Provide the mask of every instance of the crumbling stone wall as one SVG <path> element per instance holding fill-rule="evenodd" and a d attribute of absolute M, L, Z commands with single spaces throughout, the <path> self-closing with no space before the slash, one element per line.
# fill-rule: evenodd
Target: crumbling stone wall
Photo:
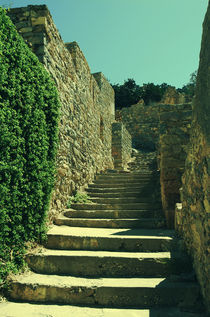
<path fill-rule="evenodd" d="M 112 153 L 114 160 L 114 167 L 118 169 L 123 169 L 127 166 L 126 165 L 131 158 L 132 146 L 132 141 L 131 136 L 125 127 L 121 122 L 117 122 L 112 124 Z"/>
<path fill-rule="evenodd" d="M 161 191 L 162 203 L 166 218 L 168 227 L 174 227 L 174 216 L 175 204 L 180 201 L 180 197 L 181 177 L 184 171 L 185 161 L 187 154 L 191 124 L 192 112 L 192 108 L 191 104 L 182 104 L 178 105 L 160 105 L 159 110 L 160 127 L 159 154 L 160 181 L 161 187 Z"/>
<path fill-rule="evenodd" d="M 126 128 L 132 136 L 132 141 L 133 147 L 137 149 L 154 150 L 157 148 L 159 137 L 159 119 L 158 115 L 159 111 L 159 107 L 158 104 L 147 106 L 145 106 L 143 102 L 138 103 L 138 104 L 123 108 L 119 111 L 116 112 L 116 119 L 124 124 Z"/>
<path fill-rule="evenodd" d="M 201 286 L 201 288 L 207 308 L 210 314 L 210 242 L 209 238 L 210 226 L 209 218 L 210 212 L 210 52 L 209 48 L 210 38 L 210 4 L 209 4 L 203 26 L 203 32 L 200 56 L 200 61 L 197 79 L 196 94 L 193 104 L 193 110 L 192 131 L 190 141 L 190 148 L 186 159 L 185 170 L 182 180 L 182 193 L 181 197 L 182 205 L 182 210 L 179 205 L 178 212 L 178 223 L 180 232 L 183 236 L 187 247 L 193 259 L 194 266 L 198 280 Z"/>
<path fill-rule="evenodd" d="M 168 88 L 165 93 L 160 103 L 163 104 L 169 104 L 173 105 L 178 104 L 182 104 L 186 102 L 185 99 L 185 95 L 177 91 L 175 87 L 168 87 Z"/>
<path fill-rule="evenodd" d="M 114 119 L 114 92 L 111 86 L 105 78 L 102 73 L 92 75 L 87 62 L 81 50 L 76 42 L 64 44 L 47 7 L 43 5 L 41 6 L 30 6 L 22 8 L 11 9 L 9 15 L 19 31 L 47 70 L 52 76 L 58 88 L 61 104 L 61 115 L 59 129 L 59 145 L 57 159 L 57 176 L 55 188 L 51 201 L 51 215 L 55 214 L 65 206 L 72 192 L 90 182 L 94 179 L 94 174 L 104 169 L 113 167 L 113 161 L 111 148 L 112 142 L 111 130 Z"/>
<path fill-rule="evenodd" d="M 120 110 L 116 110 L 116 120 L 123 122 L 131 135 L 132 139 L 133 147 L 140 149 L 150 150 L 152 151 L 157 149 L 159 145 L 159 108 L 159 104 L 169 104 L 173 105 L 178 104 L 182 104 L 185 102 L 185 98 L 183 94 L 179 93 L 175 88 L 169 87 L 165 93 L 160 103 L 157 103 L 149 105 L 145 105 L 143 100 L 141 100 L 136 104 L 129 107 L 125 107 Z"/>

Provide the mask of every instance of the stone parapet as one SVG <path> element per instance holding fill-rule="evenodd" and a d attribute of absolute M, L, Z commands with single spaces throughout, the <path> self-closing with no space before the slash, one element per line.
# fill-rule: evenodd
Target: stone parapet
<path fill-rule="evenodd" d="M 46 5 L 30 6 L 22 8 L 11 9 L 8 14 L 25 40 L 53 78 L 57 87 L 61 104 L 61 109 L 59 129 L 59 142 L 57 158 L 57 172 L 54 192 L 52 194 L 50 213 L 52 217 L 65 208 L 70 195 L 77 190 L 82 188 L 92 181 L 95 174 L 100 172 L 108 168 L 113 168 L 112 147 L 112 123 L 114 120 L 114 91 L 111 86 L 102 73 L 92 75 L 88 64 L 78 44 L 75 42 L 65 44 L 62 39 L 53 21 L 50 13 Z"/>
<path fill-rule="evenodd" d="M 168 227 L 174 227 L 174 216 L 175 204 L 180 201 L 180 197 L 181 177 L 184 171 L 185 161 L 187 154 L 189 139 L 191 125 L 192 109 L 191 104 L 182 104 L 178 105 L 159 105 L 159 118 L 160 122 L 159 129 L 160 133 L 159 146 L 159 159 L 160 177 L 161 189 L 162 203 L 166 218 Z"/>
<path fill-rule="evenodd" d="M 131 136 L 122 123 L 118 122 L 112 124 L 112 155 L 114 159 L 114 164 L 115 168 L 120 169 L 125 169 L 127 166 L 127 164 L 131 158 L 132 146 L 132 141 Z"/>

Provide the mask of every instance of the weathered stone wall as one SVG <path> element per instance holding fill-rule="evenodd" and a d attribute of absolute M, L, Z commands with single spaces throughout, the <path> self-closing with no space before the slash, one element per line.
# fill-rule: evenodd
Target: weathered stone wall
<path fill-rule="evenodd" d="M 185 167 L 185 172 L 182 179 L 182 192 L 181 196 L 182 204 L 182 209 L 177 210 L 177 220 L 180 232 L 183 236 L 187 247 L 193 259 L 195 269 L 198 281 L 199 281 L 207 308 L 210 314 L 210 242 L 209 238 L 210 226 L 209 214 L 210 216 L 210 52 L 209 48 L 210 38 L 210 3 L 209 5 L 203 25 L 203 32 L 200 56 L 200 62 L 197 79 L 196 94 L 193 104 L 193 110 L 192 131 L 190 141 L 190 149 L 187 156 Z"/>
<path fill-rule="evenodd" d="M 123 108 L 119 111 L 116 112 L 116 118 L 118 121 L 122 121 L 126 128 L 132 136 L 132 143 L 134 148 L 139 149 L 151 150 L 155 150 L 158 144 L 159 136 L 159 118 L 158 116 L 159 108 L 158 104 L 154 105 L 146 106 L 140 102 L 137 104 L 130 107 Z"/>
<path fill-rule="evenodd" d="M 175 87 L 169 87 L 166 91 L 160 103 L 163 104 L 169 104 L 173 105 L 178 104 L 182 104 L 186 102 L 185 99 L 185 95 L 177 91 Z"/>
<path fill-rule="evenodd" d="M 162 203 L 166 218 L 168 227 L 174 227 L 174 211 L 176 202 L 180 202 L 180 197 L 181 177 L 184 171 L 185 160 L 187 155 L 186 152 L 189 141 L 192 113 L 192 108 L 191 104 L 183 104 L 179 105 L 160 105 L 159 110 L 160 125 L 159 156 L 160 179 L 161 189 Z"/>
<path fill-rule="evenodd" d="M 112 124 L 112 155 L 114 159 L 114 167 L 118 169 L 122 169 L 126 168 L 128 162 L 131 158 L 132 146 L 132 141 L 131 136 L 125 127 L 121 122 L 117 122 Z"/>
<path fill-rule="evenodd" d="M 65 206 L 72 192 L 82 187 L 94 178 L 94 174 L 104 169 L 113 167 L 113 162 L 111 150 L 112 137 L 111 134 L 112 129 L 111 127 L 114 120 L 114 92 L 111 86 L 105 78 L 102 73 L 92 75 L 87 62 L 81 50 L 76 42 L 64 44 L 58 31 L 46 6 L 30 6 L 23 8 L 19 8 L 10 10 L 9 15 L 19 31 L 42 63 L 52 76 L 58 88 L 61 104 L 61 116 L 59 130 L 59 145 L 57 159 L 57 176 L 55 188 L 51 202 L 51 215 L 55 214 Z"/>

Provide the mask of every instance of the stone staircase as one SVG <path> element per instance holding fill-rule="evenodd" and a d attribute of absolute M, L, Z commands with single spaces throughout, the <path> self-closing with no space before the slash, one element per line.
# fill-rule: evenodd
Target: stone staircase
<path fill-rule="evenodd" d="M 144 161 L 140 159 L 141 153 L 135 153 L 135 159 L 130 165 L 130 170 L 126 172 L 111 170 L 96 176 L 94 183 L 89 185 L 87 189 L 91 202 L 83 204 L 72 204 L 71 209 L 67 209 L 56 219 L 55 224 L 49 231 L 45 247 L 38 252 L 28 254 L 26 258 L 31 271 L 17 277 L 12 281 L 9 297 L 13 300 L 31 302 L 93 306 L 150 309 L 157 307 L 180 307 L 193 310 L 198 305 L 199 295 L 199 288 L 197 284 L 191 277 L 191 266 L 189 260 L 183 251 L 181 242 L 175 237 L 173 229 L 167 231 L 156 189 L 158 175 L 154 168 L 151 157 Z"/>

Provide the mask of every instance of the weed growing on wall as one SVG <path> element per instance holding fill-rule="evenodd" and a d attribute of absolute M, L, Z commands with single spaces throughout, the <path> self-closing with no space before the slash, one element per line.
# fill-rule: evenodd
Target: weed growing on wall
<path fill-rule="evenodd" d="M 24 242 L 29 241 L 40 241 L 45 233 L 46 214 L 48 209 L 50 197 L 54 181 L 54 167 L 57 141 L 59 106 L 57 91 L 50 77 L 36 57 L 30 50 L 16 30 L 4 9 L 0 8 L 0 278 L 4 277 L 9 271 L 13 271 L 23 265 Z"/>
<path fill-rule="evenodd" d="M 90 199 L 91 199 L 86 193 L 82 192 L 76 192 L 75 196 L 70 196 L 67 206 L 67 208 L 71 208 L 71 204 L 76 203 L 91 203 Z"/>

